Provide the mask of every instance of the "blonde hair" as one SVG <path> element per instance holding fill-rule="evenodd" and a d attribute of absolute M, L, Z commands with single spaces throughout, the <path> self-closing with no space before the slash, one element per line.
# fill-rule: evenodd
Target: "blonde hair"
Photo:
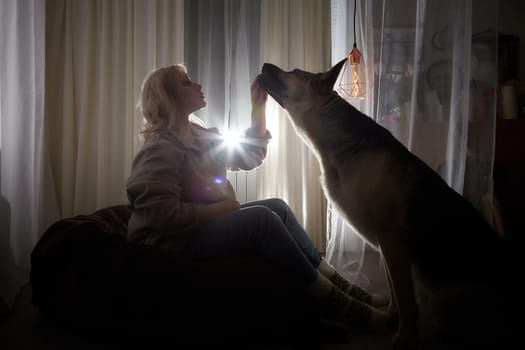
<path fill-rule="evenodd" d="M 173 126 L 175 122 L 174 116 L 176 107 L 174 103 L 174 99 L 172 85 L 172 81 L 169 73 L 175 70 L 181 73 L 186 73 L 187 69 L 182 63 L 170 66 L 161 68 L 151 71 L 145 78 L 141 87 L 141 97 L 137 107 L 143 113 L 143 126 L 138 136 L 144 140 L 148 138 L 159 130 Z"/>

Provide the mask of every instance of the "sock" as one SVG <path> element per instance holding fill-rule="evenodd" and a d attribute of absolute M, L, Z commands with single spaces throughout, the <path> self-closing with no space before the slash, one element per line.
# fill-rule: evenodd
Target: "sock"
<path fill-rule="evenodd" d="M 310 289 L 313 295 L 319 298 L 323 298 L 329 295 L 333 286 L 332 282 L 318 271 L 317 272 L 317 277 L 315 281 L 311 284 Z"/>
<path fill-rule="evenodd" d="M 329 264 L 325 259 L 322 259 L 320 264 L 318 270 L 321 274 L 325 276 L 336 286 L 347 294 L 357 299 L 373 306 L 379 307 L 387 305 L 391 298 L 387 295 L 374 295 L 357 285 L 352 283 L 339 274 L 334 267 Z"/>
<path fill-rule="evenodd" d="M 318 299 L 321 306 L 321 314 L 327 321 L 339 324 L 344 327 L 348 327 L 353 330 L 363 331 L 380 327 L 385 325 L 390 321 L 390 316 L 386 313 L 378 310 L 367 304 L 348 295 L 336 286 L 326 277 L 318 271 L 317 279 L 310 285 L 310 290 L 313 294 Z"/>

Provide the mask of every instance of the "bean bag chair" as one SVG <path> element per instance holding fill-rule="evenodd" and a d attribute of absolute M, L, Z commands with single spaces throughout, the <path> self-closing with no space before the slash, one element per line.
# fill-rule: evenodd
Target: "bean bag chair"
<path fill-rule="evenodd" d="M 234 256 L 226 258 L 194 261 L 185 260 L 159 248 L 129 243 L 126 238 L 128 220 L 132 210 L 126 205 L 117 205 L 101 209 L 89 215 L 80 215 L 59 220 L 45 231 L 32 251 L 30 279 L 32 291 L 32 302 L 44 317 L 53 320 L 70 331 L 98 342 L 138 343 L 166 342 L 190 344 L 287 344 L 302 349 L 306 347 L 315 348 L 322 343 L 322 326 L 315 305 L 308 295 L 300 290 L 298 283 L 256 256 Z"/>

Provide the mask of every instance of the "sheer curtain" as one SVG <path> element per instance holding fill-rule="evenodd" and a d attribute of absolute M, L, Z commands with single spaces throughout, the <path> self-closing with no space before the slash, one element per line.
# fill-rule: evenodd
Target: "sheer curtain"
<path fill-rule="evenodd" d="M 299 68 L 321 71 L 330 67 L 330 32 L 329 1 L 303 1 L 197 0 L 185 3 L 186 22 L 185 27 L 185 60 L 191 77 L 202 84 L 208 106 L 195 114 L 208 126 L 217 127 L 222 132 L 228 130 L 239 134 L 250 125 L 250 85 L 264 62 L 272 62 L 286 69 Z M 235 186 L 241 201 L 280 196 L 288 202 L 311 235 L 317 247 L 323 250 L 325 239 L 326 208 L 318 177 L 320 172 L 317 161 L 297 137 L 284 112 L 270 99 L 267 110 L 268 128 L 272 134 L 268 155 L 263 165 L 255 171 L 230 173 L 229 178 Z"/>
<path fill-rule="evenodd" d="M 290 123 L 286 114 L 270 97 L 267 107 L 267 125 L 273 137 L 270 143 L 266 161 L 258 170 L 257 192 L 259 197 L 280 197 L 287 201 L 311 237 L 316 247 L 324 252 L 326 225 L 326 201 L 319 182 L 320 171 L 318 161 L 298 137 Z M 261 5 L 261 36 L 260 51 L 261 63 L 270 62 L 286 70 L 297 68 L 315 72 L 326 71 L 330 66 L 330 2 L 321 0 L 290 1 L 263 1 Z"/>
<path fill-rule="evenodd" d="M 142 145 L 137 135 L 142 125 L 142 117 L 136 106 L 139 98 L 141 83 L 148 72 L 158 67 L 182 62 L 184 46 L 184 8 L 182 0 L 133 1 L 47 0 L 46 5 L 46 61 L 55 63 L 46 65 L 46 80 L 46 133 L 51 156 L 50 168 L 56 192 L 47 194 L 48 199 L 56 198 L 62 217 L 88 213 L 108 205 L 126 203 L 125 184 L 134 155 Z"/>
<path fill-rule="evenodd" d="M 414 153 L 441 175 L 453 189 L 462 194 L 492 223 L 492 171 L 494 147 L 495 97 L 497 82 L 497 14 L 497 0 L 466 1 L 442 0 L 376 0 L 372 1 L 357 1 L 357 45 L 362 51 L 367 67 L 367 96 L 363 101 L 348 100 L 390 131 Z M 347 227 L 334 210 L 330 210 L 327 254 L 331 262 L 340 268 L 346 275 L 372 290 L 386 287 L 379 256 Z M 353 43 L 353 1 L 332 0 L 332 63 L 337 62 L 348 53 Z"/>
<path fill-rule="evenodd" d="M 38 238 L 38 232 L 57 216 L 53 202 L 48 202 L 43 196 L 43 189 L 50 185 L 43 182 L 42 178 L 46 153 L 43 146 L 44 106 L 44 39 L 45 27 L 44 2 L 36 0 L 6 0 L 0 2 L 0 190 L 0 303 L 12 306 L 21 286 L 26 283 L 31 265 L 29 253 Z"/>
<path fill-rule="evenodd" d="M 104 206 L 126 203 L 125 184 L 134 155 L 141 145 L 137 136 L 143 120 L 135 107 L 143 78 L 150 69 L 183 61 L 184 27 L 183 1 L 157 0 L 122 1 L 60 0 L 7 0 L 0 2 L 0 135 L 1 188 L 0 203 L 0 301 L 11 307 L 20 289 L 28 280 L 30 268 L 30 253 L 45 229 L 58 218 L 89 213 Z"/>
<path fill-rule="evenodd" d="M 217 127 L 221 133 L 229 132 L 241 135 L 251 122 L 250 84 L 259 72 L 259 16 L 260 0 L 234 0 L 215 1 L 209 0 L 185 1 L 185 16 L 187 20 L 184 28 L 186 44 L 184 58 L 191 78 L 201 84 L 206 97 L 207 107 L 195 114 L 209 127 Z M 240 202 L 256 200 L 255 184 L 257 175 L 255 171 L 242 172 L 231 172 L 227 175 L 237 192 L 237 197 Z"/>
<path fill-rule="evenodd" d="M 195 114 L 208 126 L 217 127 L 222 132 L 228 130 L 239 134 L 250 125 L 250 84 L 260 71 L 263 62 L 272 62 L 286 69 L 301 68 L 319 71 L 327 69 L 330 65 L 330 32 L 329 1 L 303 1 L 198 0 L 186 2 L 185 49 L 185 60 L 191 77 L 202 84 L 208 106 Z M 311 235 L 317 247 L 323 250 L 325 239 L 326 206 L 319 182 L 319 168 L 316 160 L 298 138 L 288 121 L 284 112 L 270 99 L 267 110 L 268 128 L 272 134 L 267 158 L 262 166 L 255 171 L 230 173 L 229 178 L 236 188 L 240 201 L 271 197 L 281 197 L 288 202 Z"/>

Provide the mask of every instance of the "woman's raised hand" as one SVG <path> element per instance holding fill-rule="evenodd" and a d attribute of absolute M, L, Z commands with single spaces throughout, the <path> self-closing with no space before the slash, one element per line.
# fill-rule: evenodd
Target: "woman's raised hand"
<path fill-rule="evenodd" d="M 254 134 L 260 137 L 264 137 L 267 133 L 266 126 L 266 116 L 265 111 L 268 94 L 261 86 L 259 81 L 260 79 L 260 75 L 254 79 L 251 85 L 251 101 L 252 105 L 251 120 L 251 128 Z"/>
<path fill-rule="evenodd" d="M 259 74 L 254 80 L 251 85 L 251 97 L 252 109 L 259 109 L 264 108 L 267 100 L 268 95 L 266 91 L 261 87 L 259 82 L 260 76 Z"/>

